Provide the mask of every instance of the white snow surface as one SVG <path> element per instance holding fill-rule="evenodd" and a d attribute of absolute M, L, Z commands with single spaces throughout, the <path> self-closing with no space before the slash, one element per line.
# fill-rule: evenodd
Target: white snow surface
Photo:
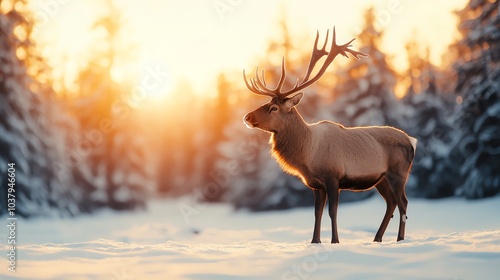
<path fill-rule="evenodd" d="M 256 279 L 488 279 L 497 279 L 500 272 L 500 197 L 474 201 L 467 201 L 460 199 L 428 200 L 410 199 L 405 241 L 396 242 L 399 215 L 397 210 L 386 232 L 382 243 L 371 243 L 385 211 L 385 202 L 378 196 L 366 201 L 339 205 L 338 218 L 340 244 L 329 244 L 331 235 L 328 211 L 324 212 L 322 228 L 322 244 L 310 244 L 314 219 L 314 208 L 303 208 L 284 211 L 253 213 L 232 210 L 228 205 L 199 204 L 188 198 L 177 200 L 156 200 L 149 203 L 147 210 L 136 212 L 120 212 L 104 211 L 95 215 L 81 216 L 71 219 L 53 218 L 19 219 L 17 228 L 18 260 L 15 273 L 9 272 L 6 265 L 6 226 L 1 227 L 2 242 L 0 242 L 2 267 L 0 279 Z M 187 222 L 180 209 L 193 210 Z"/>

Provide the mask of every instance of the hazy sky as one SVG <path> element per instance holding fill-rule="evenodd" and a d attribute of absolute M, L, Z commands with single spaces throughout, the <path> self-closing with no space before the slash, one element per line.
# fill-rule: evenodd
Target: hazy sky
<path fill-rule="evenodd" d="M 150 0 L 136 1 L 122 0 L 113 3 L 124 12 L 123 37 L 123 53 L 130 53 L 131 58 L 122 62 L 114 74 L 118 78 L 127 79 L 129 75 L 138 74 L 146 64 L 160 63 L 170 72 L 172 84 L 182 77 L 192 82 L 197 92 L 212 86 L 214 78 L 220 71 L 229 70 L 253 69 L 256 64 L 255 58 L 263 56 L 269 40 L 279 32 L 278 22 L 283 9 L 286 13 L 293 42 L 298 47 L 310 49 L 317 29 L 323 32 L 335 25 L 339 42 L 348 41 L 362 28 L 364 9 L 373 5 L 379 16 L 378 21 L 385 31 L 383 48 L 393 59 L 394 65 L 399 69 L 404 69 L 406 62 L 405 44 L 415 34 L 424 47 L 430 45 L 432 62 L 439 64 L 449 45 L 457 35 L 456 28 L 456 19 L 452 12 L 464 6 L 467 0 L 440 1 L 430 0 L 343 1 L 311 0 L 306 1 L 234 0 L 176 1 Z M 96 17 L 103 13 L 101 1 L 66 0 L 62 1 L 34 1 L 36 15 L 40 22 L 38 37 L 41 44 L 46 47 L 45 53 L 55 67 L 56 75 L 71 75 L 78 66 L 84 64 L 93 41 L 89 31 Z"/>

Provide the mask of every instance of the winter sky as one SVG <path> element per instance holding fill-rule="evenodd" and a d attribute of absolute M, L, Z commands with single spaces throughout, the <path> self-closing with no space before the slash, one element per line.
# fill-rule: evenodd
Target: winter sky
<path fill-rule="evenodd" d="M 359 31 L 363 23 L 363 11 L 370 6 L 374 6 L 378 14 L 378 24 L 386 30 L 382 48 L 393 58 L 394 66 L 400 71 L 406 67 L 405 43 L 414 36 L 422 43 L 422 47 L 430 46 L 431 60 L 437 64 L 441 63 L 442 56 L 446 54 L 449 44 L 457 38 L 456 18 L 452 13 L 465 5 L 466 0 L 440 1 L 425 0 L 345 1 L 311 0 L 307 1 L 225 0 L 191 1 L 173 1 L 151 0 L 141 1 L 125 0 L 112 2 L 123 14 L 118 50 L 122 59 L 117 60 L 113 75 L 119 81 L 131 80 L 131 76 L 137 76 L 145 65 L 159 63 L 169 70 L 172 86 L 181 79 L 187 79 L 198 93 L 203 94 L 214 89 L 214 79 L 220 71 L 240 71 L 244 68 L 253 69 L 258 58 L 263 58 L 269 40 L 280 33 L 279 20 L 285 12 L 292 37 L 292 43 L 299 48 L 310 49 L 317 29 L 324 36 L 327 29 L 336 25 L 338 42 L 348 41 Z M 54 75 L 71 77 L 88 61 L 89 49 L 95 47 L 99 34 L 90 30 L 97 17 L 106 13 L 102 1 L 85 1 L 81 0 L 55 1 L 34 1 L 33 6 L 40 24 L 36 36 L 41 45 L 45 47 L 45 53 L 54 69 Z"/>

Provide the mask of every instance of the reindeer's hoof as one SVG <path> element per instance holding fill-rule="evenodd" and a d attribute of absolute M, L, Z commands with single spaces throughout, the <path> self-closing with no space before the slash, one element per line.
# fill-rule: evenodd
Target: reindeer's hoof
<path fill-rule="evenodd" d="M 331 244 L 338 244 L 339 242 L 339 240 L 331 240 Z"/>
<path fill-rule="evenodd" d="M 375 242 L 382 242 L 382 238 L 380 238 L 374 237 L 376 238 L 372 241 Z"/>
<path fill-rule="evenodd" d="M 397 240 L 398 242 L 404 240 L 404 237 L 400 236 L 398 236 Z"/>
<path fill-rule="evenodd" d="M 317 244 L 321 243 L 321 240 L 319 239 L 314 239 L 310 242 L 313 244 Z"/>

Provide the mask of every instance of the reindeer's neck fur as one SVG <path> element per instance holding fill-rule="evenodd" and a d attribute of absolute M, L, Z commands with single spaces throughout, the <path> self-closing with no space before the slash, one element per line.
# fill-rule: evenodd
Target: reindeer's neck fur
<path fill-rule="evenodd" d="M 312 134 L 310 127 L 303 119 L 296 109 L 292 108 L 290 114 L 291 118 L 281 130 L 272 134 L 271 139 L 272 149 L 272 153 L 284 170 L 293 174 L 296 174 L 301 165 L 307 162 L 307 158 L 310 153 Z"/>

